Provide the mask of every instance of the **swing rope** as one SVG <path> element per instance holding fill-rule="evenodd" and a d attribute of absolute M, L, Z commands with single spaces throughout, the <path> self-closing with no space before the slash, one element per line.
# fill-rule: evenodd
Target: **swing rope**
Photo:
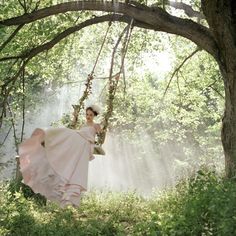
<path fill-rule="evenodd" d="M 102 123 L 103 125 L 101 133 L 98 136 L 98 140 L 96 144 L 100 146 L 104 143 L 107 130 L 108 129 L 109 121 L 112 115 L 113 111 L 113 103 L 117 89 L 120 76 L 123 71 L 124 74 L 124 62 L 131 36 L 134 25 L 133 24 L 133 18 L 132 18 L 130 23 L 124 30 L 117 41 L 117 42 L 113 50 L 109 78 L 109 86 L 107 104 L 107 108 L 105 114 L 103 118 L 103 122 Z M 113 70 L 114 60 L 115 53 L 120 42 L 125 32 L 126 30 L 126 35 L 123 43 L 122 50 L 121 64 L 120 69 L 116 76 L 114 78 L 112 75 Z"/>
<path fill-rule="evenodd" d="M 124 62 L 130 40 L 133 27 L 133 19 L 132 17 L 130 24 L 127 26 L 125 28 L 118 39 L 116 44 L 113 50 L 110 69 L 109 78 L 109 85 L 106 111 L 103 116 L 102 127 L 102 131 L 98 135 L 98 139 L 95 143 L 95 154 L 99 154 L 104 155 L 105 153 L 102 148 L 101 145 L 104 143 L 106 134 L 108 127 L 109 121 L 112 115 L 113 109 L 113 103 L 115 96 L 120 76 L 124 71 Z M 78 123 L 78 119 L 80 111 L 84 106 L 84 102 L 88 97 L 91 93 L 92 83 L 93 78 L 94 80 L 94 72 L 103 47 L 105 43 L 109 30 L 111 26 L 112 18 L 109 22 L 108 27 L 98 54 L 93 68 L 91 72 L 88 76 L 85 85 L 86 87 L 81 98 L 79 100 L 79 104 L 73 105 L 72 106 L 74 110 L 73 115 L 73 119 L 71 122 L 70 127 L 76 130 Z M 122 46 L 121 52 L 122 52 L 120 69 L 116 76 L 112 76 L 113 72 L 114 59 L 116 51 L 125 32 L 127 32 Z"/>
<path fill-rule="evenodd" d="M 84 91 L 83 94 L 79 100 L 79 104 L 73 105 L 72 106 L 74 110 L 73 115 L 73 119 L 70 125 L 71 128 L 76 129 L 78 124 L 78 120 L 79 114 L 82 108 L 84 108 L 84 102 L 92 92 L 91 93 L 92 85 L 92 81 L 94 78 L 94 72 L 97 65 L 98 61 L 99 58 L 106 40 L 110 27 L 111 27 L 112 19 L 111 19 L 108 24 L 108 26 L 102 43 L 92 70 L 90 74 L 88 74 L 86 84 L 85 82 L 85 86 L 86 86 Z"/>

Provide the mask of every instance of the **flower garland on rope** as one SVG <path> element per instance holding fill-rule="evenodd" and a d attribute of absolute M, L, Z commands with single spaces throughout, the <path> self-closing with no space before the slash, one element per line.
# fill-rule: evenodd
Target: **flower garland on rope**
<path fill-rule="evenodd" d="M 94 72 L 100 55 L 103 47 L 105 43 L 110 27 L 111 27 L 112 19 L 111 19 L 108 24 L 108 28 L 107 29 L 101 46 L 98 54 L 93 68 L 90 74 L 88 74 L 87 81 L 85 84 L 85 86 L 86 86 L 82 96 L 79 100 L 79 104 L 72 105 L 73 109 L 74 109 L 73 114 L 73 119 L 70 123 L 69 127 L 75 129 L 78 127 L 78 119 L 81 109 L 84 109 L 84 102 L 92 92 L 92 81 L 94 78 Z"/>
<path fill-rule="evenodd" d="M 113 110 L 113 103 L 115 96 L 117 88 L 121 73 L 122 73 L 124 65 L 124 61 L 128 48 L 129 43 L 130 41 L 131 35 L 133 28 L 133 19 L 132 17 L 130 24 L 126 27 L 117 41 L 113 51 L 111 63 L 109 78 L 109 87 L 108 91 L 107 106 L 105 114 L 104 112 L 103 120 L 102 125 L 103 123 L 102 131 L 98 136 L 98 140 L 97 144 L 100 145 L 104 144 L 106 134 L 108 127 L 110 117 L 111 118 Z M 126 36 L 124 42 L 123 41 L 122 53 L 120 70 L 119 71 L 115 77 L 112 76 L 114 62 L 114 58 L 116 50 L 125 31 L 126 31 Z"/>
<path fill-rule="evenodd" d="M 125 28 L 118 39 L 116 44 L 113 50 L 110 70 L 109 79 L 109 85 L 106 111 L 103 115 L 103 120 L 101 123 L 103 124 L 102 129 L 102 130 L 98 135 L 98 140 L 96 141 L 96 145 L 100 146 L 104 143 L 107 130 L 110 117 L 112 116 L 113 108 L 113 103 L 115 96 L 118 83 L 121 74 L 123 70 L 124 65 L 124 61 L 128 46 L 130 40 L 133 27 L 133 20 L 132 18 L 130 24 L 126 27 Z M 79 113 L 82 108 L 84 109 L 84 102 L 92 92 L 91 90 L 92 88 L 92 81 L 94 78 L 94 71 L 102 48 L 105 42 L 106 36 L 107 38 L 108 29 L 110 28 L 111 22 L 109 22 L 109 26 L 106 33 L 94 67 L 91 73 L 88 75 L 86 84 L 85 85 L 86 87 L 81 98 L 80 97 L 79 104 L 77 105 L 72 105 L 74 109 L 73 115 L 73 119 L 71 123 L 70 127 L 76 129 L 78 125 L 78 121 Z M 113 71 L 114 59 L 115 53 L 120 42 L 125 32 L 126 32 L 126 36 L 123 44 L 122 51 L 121 64 L 120 69 L 116 76 L 112 76 Z"/>

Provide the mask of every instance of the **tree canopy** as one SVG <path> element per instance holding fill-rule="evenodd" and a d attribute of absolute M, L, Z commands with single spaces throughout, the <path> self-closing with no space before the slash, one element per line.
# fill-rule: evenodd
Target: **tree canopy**
<path fill-rule="evenodd" d="M 217 1 L 185 1 L 181 2 L 165 1 L 156 2 L 152 1 L 67 1 L 31 1 L 11 0 L 1 2 L 0 17 L 0 33 L 2 40 L 0 47 L 1 95 L 1 105 L 0 124 L 2 128 L 3 121 L 14 126 L 13 118 L 15 113 L 24 118 L 26 107 L 31 106 L 32 102 L 38 91 L 47 85 L 57 86 L 64 82 L 68 82 L 68 71 L 72 71 L 77 60 L 82 57 L 84 52 L 88 61 L 92 63 L 107 26 L 107 22 L 113 22 L 112 34 L 103 52 L 103 58 L 111 52 L 111 48 L 115 41 L 114 37 L 120 34 L 124 26 L 133 20 L 134 30 L 129 50 L 128 61 L 135 61 L 142 49 L 149 50 L 155 50 L 162 45 L 153 43 L 161 38 L 156 36 L 159 31 L 180 36 L 186 39 L 182 44 L 190 43 L 189 49 L 180 56 L 180 62 L 172 72 L 164 87 L 164 94 L 168 93 L 171 84 L 176 80 L 178 93 L 191 98 L 181 81 L 180 76 L 184 78 L 182 69 L 186 63 L 204 49 L 210 56 L 210 66 L 214 58 L 216 64 L 211 68 L 204 63 L 199 66 L 200 70 L 194 70 L 187 72 L 192 78 L 208 72 L 210 80 L 206 79 L 201 82 L 207 86 L 204 90 L 200 85 L 202 94 L 207 98 L 207 104 L 217 109 L 219 108 L 209 94 L 209 90 L 220 99 L 225 99 L 225 110 L 223 122 L 222 137 L 223 146 L 226 159 L 226 171 L 228 176 L 233 176 L 236 168 L 236 158 L 235 149 L 230 146 L 236 134 L 233 120 L 236 118 L 234 114 L 234 76 L 236 48 L 234 43 L 235 35 L 235 4 L 230 1 L 220 1 L 217 5 Z M 186 110 L 185 116 L 194 109 L 192 104 L 178 95 L 180 100 L 173 101 L 178 114 L 180 107 Z M 188 84 L 197 88 L 200 84 L 196 81 Z M 173 45 L 178 44 L 174 36 L 169 42 Z M 89 35 L 88 31 L 92 32 L 95 37 L 89 37 L 83 38 L 83 35 Z M 86 42 L 90 42 L 89 46 L 90 54 L 86 50 Z M 89 71 L 87 62 L 81 65 Z M 21 139 L 23 138 L 24 123 L 23 121 Z M 97 73 L 104 71 L 101 65 Z M 152 82 L 152 86 L 162 86 Z M 220 75 L 217 66 L 218 65 L 221 73 Z M 192 94 L 192 97 L 199 97 Z M 181 115 L 177 120 L 181 120 Z"/>

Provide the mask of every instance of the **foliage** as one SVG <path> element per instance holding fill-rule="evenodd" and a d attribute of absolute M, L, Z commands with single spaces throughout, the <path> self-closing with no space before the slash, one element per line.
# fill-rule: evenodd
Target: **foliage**
<path fill-rule="evenodd" d="M 143 76 L 140 76 L 139 72 L 133 71 L 126 82 L 126 93 L 124 94 L 124 84 L 122 80 L 115 101 L 115 111 L 111 121 L 110 129 L 115 133 L 119 133 L 121 138 L 133 143 L 140 147 L 142 147 L 145 138 L 152 141 L 156 154 L 154 158 L 162 158 L 169 162 L 169 165 L 176 169 L 185 171 L 199 165 L 203 162 L 211 165 L 215 162 L 221 169 L 222 157 L 222 149 L 220 145 L 220 130 L 224 104 L 223 91 L 223 83 L 220 77 L 217 65 L 213 62 L 211 57 L 204 52 L 200 51 L 180 68 L 174 76 L 165 96 L 163 97 L 166 88 L 171 76 L 170 72 L 166 75 L 156 74 L 152 71 L 145 71 Z M 187 56 L 190 50 L 194 50 L 195 46 L 187 44 L 186 41 L 172 36 L 170 43 L 176 57 L 175 62 L 176 69 Z M 139 138 L 141 133 L 143 138 Z M 171 74 L 175 69 L 173 67 Z"/>
<path fill-rule="evenodd" d="M 69 206 L 63 210 L 58 207 L 55 203 L 48 201 L 46 206 L 39 204 L 37 199 L 25 198 L 21 189 L 13 194 L 9 189 L 10 185 L 6 182 L 1 184 L 0 201 L 0 216 L 1 226 L 0 231 L 1 235 L 21 236 L 22 235 L 133 235 L 206 235 L 233 236 L 236 232 L 236 220 L 235 216 L 236 212 L 236 186 L 234 180 L 228 180 L 216 173 L 215 169 L 208 169 L 204 166 L 186 180 L 182 180 L 173 188 L 165 189 L 161 191 L 154 190 L 152 194 L 149 198 L 145 198 L 139 195 L 135 191 L 126 193 L 120 192 L 112 192 L 108 189 L 102 191 L 93 189 L 82 196 L 81 205 L 76 209 Z"/>
<path fill-rule="evenodd" d="M 223 84 L 217 65 L 207 53 L 200 51 L 192 57 L 180 68 L 177 67 L 196 49 L 196 45 L 179 37 L 145 29 L 134 28 L 132 34 L 125 62 L 125 76 L 121 77 L 118 90 L 115 98 L 114 113 L 110 121 L 109 131 L 113 132 L 121 139 L 133 144 L 141 152 L 137 159 L 146 158 L 147 153 L 143 149 L 146 140 L 151 141 L 155 155 L 151 155 L 152 159 L 159 159 L 165 162 L 173 175 L 184 174 L 197 167 L 202 163 L 215 164 L 221 169 L 223 161 L 222 149 L 220 141 L 220 133 L 221 117 L 223 113 L 224 93 Z M 23 78 L 19 78 L 14 84 L 8 98 L 8 102 L 13 114 L 9 114 L 9 110 L 5 118 L 5 125 L 0 135 L 3 141 L 14 121 L 16 132 L 16 146 L 20 141 L 20 136 L 23 113 L 25 111 L 25 128 L 31 123 L 35 126 L 40 126 L 43 119 L 37 123 L 35 118 L 44 113 L 51 117 L 59 109 L 57 103 L 61 88 L 67 88 L 64 100 L 68 108 L 77 103 L 83 89 L 83 83 L 92 69 L 100 46 L 107 28 L 107 22 L 85 28 L 61 41 L 51 49 L 40 54 L 31 60 L 26 66 L 23 90 Z M 48 41 L 65 29 L 102 13 L 81 11 L 57 15 L 39 20 L 24 26 L 7 46 L 0 52 L 0 56 L 16 55 Z M 117 22 L 112 24 L 111 28 L 96 69 L 92 97 L 97 102 L 105 106 L 107 91 L 107 78 L 109 71 L 112 49 L 119 35 L 127 24 Z M 6 18 L 21 14 L 23 9 L 19 7 L 19 1 L 10 0 L 0 10 L 2 17 Z M 0 84 L 5 82 L 19 69 L 19 62 L 11 68 L 12 63 L 4 62 L 0 64 Z M 169 53 L 171 62 L 168 71 L 162 72 L 161 53 Z M 53 120 L 53 124 L 68 126 L 71 116 L 67 109 L 60 121 Z M 6 40 L 15 28 L 11 27 L 0 27 L 1 39 Z M 121 50 L 119 45 L 115 62 L 114 75 L 119 67 Z M 175 70 L 177 71 L 163 100 L 163 94 Z M 40 2 L 40 7 L 49 6 L 53 1 Z M 43 108 L 55 100 L 52 107 L 47 110 Z M 3 151 L 7 156 L 12 151 L 7 144 L 8 149 Z M 0 99 L 4 100 L 6 95 L 2 94 Z M 32 8 L 38 1 L 32 1 Z M 192 5 L 200 1 L 191 1 Z M 50 122 L 42 125 L 49 126 Z M 71 97 L 74 90 L 75 97 Z"/>
<path fill-rule="evenodd" d="M 179 37 L 134 28 L 125 62 L 125 78 L 121 78 L 114 103 L 114 110 L 109 129 L 122 139 L 136 144 L 140 149 L 141 157 L 146 158 L 142 150 L 142 140 L 139 133 L 144 131 L 147 138 L 151 140 L 156 154 L 153 158 L 164 158 L 175 173 L 191 168 L 203 162 L 212 163 L 217 163 L 220 169 L 222 165 L 222 150 L 220 136 L 221 117 L 223 113 L 224 94 L 223 83 L 217 65 L 207 53 L 200 51 L 187 61 L 175 74 L 164 98 L 163 94 L 173 73 L 183 61 L 197 47 L 192 43 Z M 34 117 L 44 112 L 44 105 L 54 99 L 60 88 L 71 85 L 68 89 L 68 107 L 78 102 L 82 86 L 93 66 L 108 24 L 99 24 L 85 29 L 63 41 L 47 52 L 34 58 L 27 66 L 25 78 L 25 90 L 22 89 L 22 80 L 17 81 L 10 97 L 10 105 L 14 114 L 14 122 L 21 125 L 23 102 L 26 102 L 26 126 L 30 121 L 34 123 Z M 123 23 L 113 23 L 111 27 L 107 41 L 102 51 L 95 74 L 95 80 L 93 81 L 92 96 L 94 100 L 104 106 L 106 101 L 107 79 L 103 79 L 108 76 L 113 44 L 126 24 Z M 157 57 L 163 52 L 169 53 L 171 62 L 169 70 L 160 73 L 162 65 L 159 61 L 163 59 Z M 66 126 L 70 123 L 71 114 L 66 113 L 60 121 L 53 121 L 54 125 L 62 124 Z M 115 74 L 119 65 L 120 46 L 115 62 Z M 7 71 L 5 66 L 0 67 L 2 77 Z M 54 20 L 60 24 L 62 20 L 59 16 Z M 24 43 L 25 38 L 25 31 L 20 38 Z M 72 98 L 72 90 L 75 91 L 76 99 Z M 148 64 L 153 61 L 157 61 L 153 66 Z M 57 109 L 56 105 L 50 112 Z M 8 133 L 6 127 L 3 133 Z M 83 18 L 89 17 L 84 13 Z M 7 124 L 11 125 L 10 118 Z M 170 151 L 168 156 L 166 150 Z"/>

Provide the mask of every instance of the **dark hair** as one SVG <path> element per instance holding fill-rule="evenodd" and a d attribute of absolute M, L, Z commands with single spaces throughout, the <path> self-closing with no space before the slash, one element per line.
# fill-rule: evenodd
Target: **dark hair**
<path fill-rule="evenodd" d="M 94 111 L 92 107 L 87 107 L 86 110 L 87 113 L 87 110 L 91 110 L 94 114 L 96 116 L 99 114 L 95 111 Z"/>

